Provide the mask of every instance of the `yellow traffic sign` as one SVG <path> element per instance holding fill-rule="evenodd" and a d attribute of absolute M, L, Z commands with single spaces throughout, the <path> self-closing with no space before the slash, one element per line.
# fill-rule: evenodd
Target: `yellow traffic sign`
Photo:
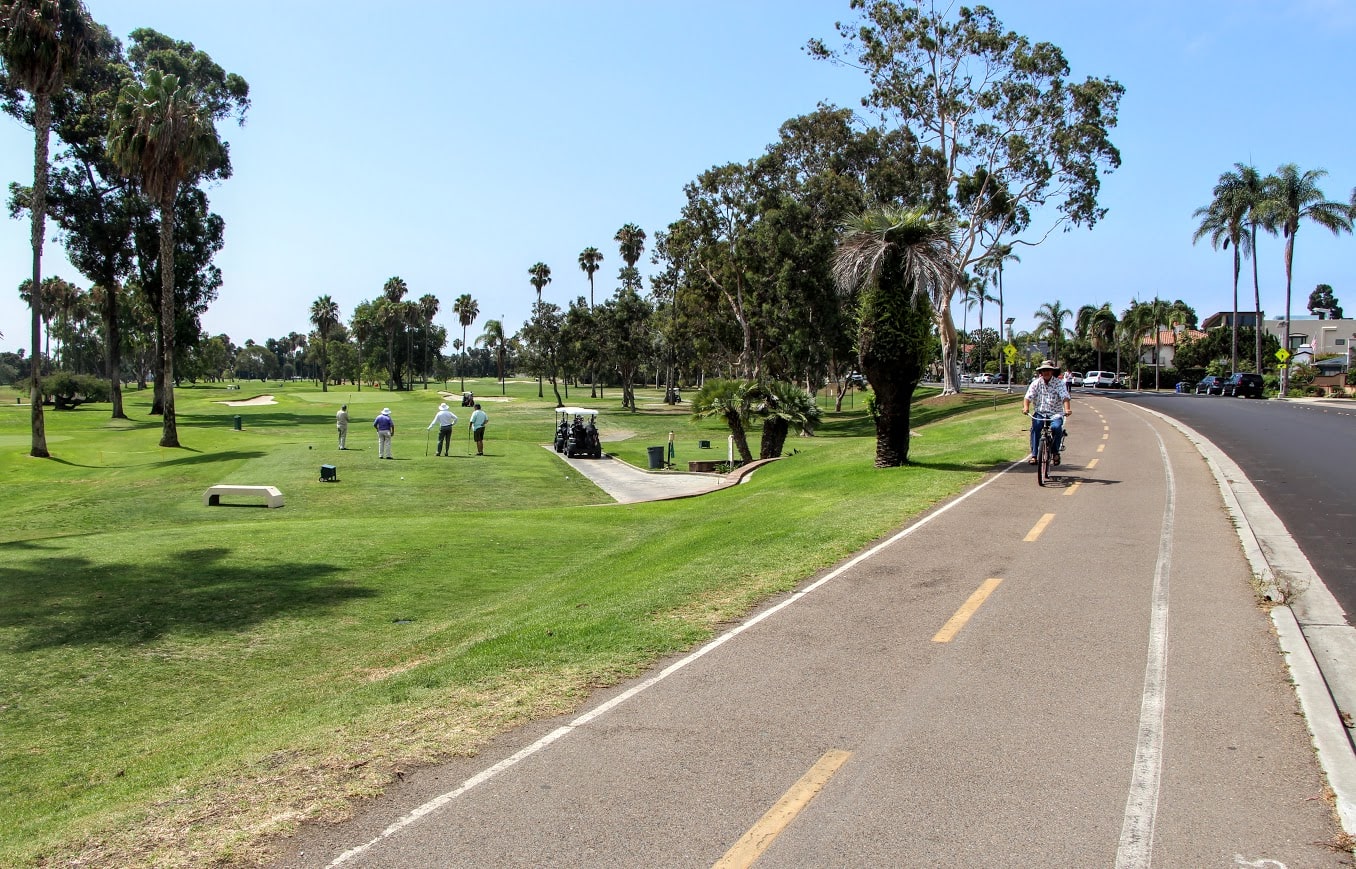
<path fill-rule="evenodd" d="M 1287 362 L 1291 355 L 1289 351 L 1281 347 L 1275 354 L 1276 358 L 1282 363 Z"/>
<path fill-rule="evenodd" d="M 1010 363 L 1014 362 L 1017 356 L 1017 349 L 1014 345 L 1010 344 L 1004 348 L 1004 353 L 1007 361 Z"/>

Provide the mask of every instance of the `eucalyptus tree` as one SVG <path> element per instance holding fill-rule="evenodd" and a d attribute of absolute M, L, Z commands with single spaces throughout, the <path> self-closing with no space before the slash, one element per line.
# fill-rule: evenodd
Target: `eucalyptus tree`
<path fill-rule="evenodd" d="M 8 86 L 28 94 L 33 101 L 34 153 L 34 180 L 30 205 L 32 267 L 31 280 L 33 299 L 31 322 L 32 353 L 36 358 L 41 334 L 40 314 L 43 285 L 41 262 L 44 243 L 49 162 L 48 155 L 53 97 L 61 91 L 90 55 L 95 29 L 82 0 L 6 0 L 0 3 L 0 56 Z M 31 457 L 50 457 L 45 436 L 40 359 L 33 362 L 30 380 Z"/>
<path fill-rule="evenodd" d="M 1059 300 L 1042 304 L 1033 314 L 1036 320 L 1036 326 L 1033 332 L 1037 339 L 1048 339 L 1051 343 L 1051 358 L 1058 366 L 1060 358 L 1059 348 L 1061 342 L 1066 336 L 1065 322 L 1069 320 L 1073 314 L 1069 309 L 1064 308 Z"/>
<path fill-rule="evenodd" d="M 466 338 L 467 329 L 474 323 L 479 314 L 479 305 L 470 294 L 462 294 L 454 301 L 453 311 L 463 329 L 463 336 L 461 345 L 463 353 L 463 362 L 461 376 L 461 390 L 465 391 L 465 366 Z"/>
<path fill-rule="evenodd" d="M 839 48 L 814 38 L 806 48 L 814 57 L 865 71 L 871 88 L 863 103 L 912 133 L 923 150 L 941 160 L 942 185 L 958 225 L 956 281 L 939 288 L 933 306 L 942 341 L 945 393 L 959 391 L 958 344 L 950 305 L 963 273 L 1010 237 L 1029 244 L 1041 243 L 1057 227 L 1094 226 L 1107 210 L 1098 206 L 1099 176 L 1120 166 L 1120 156 L 1107 134 L 1115 127 L 1123 86 L 1108 77 L 1071 81 L 1068 65 L 1059 47 L 1005 30 L 990 8 L 932 4 L 929 0 L 853 0 L 858 20 L 838 23 Z M 1033 209 L 1051 216 L 1033 228 Z"/>
<path fill-rule="evenodd" d="M 930 300 L 944 286 L 955 286 L 961 279 L 952 234 L 953 228 L 949 220 L 928 216 L 923 209 L 884 208 L 868 211 L 847 220 L 834 261 L 833 274 L 840 291 L 855 297 L 858 323 L 858 347 L 860 368 L 875 392 L 874 414 L 877 434 L 875 467 L 896 467 L 908 462 L 912 395 L 924 371 L 929 347 L 931 314 Z"/>
<path fill-rule="evenodd" d="M 502 321 L 498 319 L 490 319 L 485 322 L 484 331 L 475 341 L 476 345 L 485 347 L 494 352 L 497 364 L 498 379 L 501 383 L 501 395 L 505 389 L 504 379 L 505 375 L 505 354 L 507 338 Z"/>
<path fill-rule="evenodd" d="M 1248 184 L 1237 171 L 1225 171 L 1214 186 L 1212 202 L 1193 211 L 1193 216 L 1201 219 L 1193 237 L 1193 244 L 1208 236 L 1213 248 L 1226 250 L 1233 245 L 1233 303 L 1231 325 L 1231 371 L 1238 371 L 1238 288 L 1243 256 L 1254 257 L 1253 235 L 1248 232 L 1250 215 L 1255 206 Z"/>
<path fill-rule="evenodd" d="M 590 286 L 589 308 L 594 306 L 594 276 L 605 256 L 595 247 L 590 246 L 585 248 L 579 255 L 578 262 L 580 268 L 587 276 Z"/>
<path fill-rule="evenodd" d="M 109 156 L 124 174 L 135 180 L 156 205 L 160 218 L 159 262 L 161 277 L 161 325 L 163 348 L 163 427 L 160 446 L 179 447 L 173 392 L 175 309 L 174 238 L 175 204 L 183 185 L 192 184 L 222 147 L 210 112 L 200 103 L 196 93 L 174 75 L 165 75 L 152 67 L 142 81 L 127 84 L 120 93 L 109 132 Z"/>
<path fill-rule="evenodd" d="M 601 338 L 600 347 L 607 363 L 614 367 L 619 376 L 622 393 L 622 407 L 637 411 L 634 389 L 634 378 L 650 346 L 653 306 L 630 287 L 619 288 L 614 297 L 598 307 L 598 331 Z"/>
<path fill-rule="evenodd" d="M 531 319 L 526 323 L 520 333 L 522 339 L 529 347 L 540 366 L 539 370 L 552 385 L 557 407 L 563 406 L 558 384 L 562 357 L 565 352 L 562 342 L 562 329 L 564 317 L 559 306 L 548 302 L 538 302 L 533 308 Z"/>
<path fill-rule="evenodd" d="M 340 310 L 330 295 L 326 294 L 319 297 L 311 304 L 309 320 L 315 326 L 320 342 L 320 363 L 322 386 L 322 392 L 326 392 L 328 388 L 329 371 L 328 360 L 328 346 L 329 334 L 339 322 Z"/>
<path fill-rule="evenodd" d="M 1318 169 L 1301 172 L 1295 163 L 1281 165 L 1264 183 L 1265 195 L 1262 210 L 1268 225 L 1280 231 L 1285 240 L 1284 254 L 1286 278 L 1286 298 L 1283 335 L 1283 348 L 1290 350 L 1291 299 L 1295 238 L 1302 222 L 1310 222 L 1330 230 L 1335 236 L 1343 231 L 1351 232 L 1352 224 L 1348 207 L 1338 202 L 1327 200 L 1316 182 L 1327 175 L 1326 170 Z M 1281 394 L 1288 393 L 1289 365 L 1281 365 Z"/>

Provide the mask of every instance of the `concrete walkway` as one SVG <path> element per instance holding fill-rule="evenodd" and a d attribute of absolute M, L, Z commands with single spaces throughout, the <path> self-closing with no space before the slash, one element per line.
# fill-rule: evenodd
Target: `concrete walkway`
<path fill-rule="evenodd" d="M 683 472 L 679 471 L 646 471 L 608 456 L 598 459 L 567 458 L 561 454 L 557 454 L 561 460 L 589 479 L 619 503 L 634 503 L 697 496 L 744 482 L 764 461 L 758 461 L 725 474 Z M 545 445 L 547 449 L 554 451 L 553 446 Z"/>

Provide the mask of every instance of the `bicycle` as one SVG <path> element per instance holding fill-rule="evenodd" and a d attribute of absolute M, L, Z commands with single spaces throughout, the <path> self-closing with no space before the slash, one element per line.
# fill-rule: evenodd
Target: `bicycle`
<path fill-rule="evenodd" d="M 1038 415 L 1034 412 L 1030 416 L 1033 425 L 1040 424 L 1041 430 L 1037 444 L 1037 449 L 1035 453 L 1038 486 L 1044 487 L 1050 478 L 1050 467 L 1054 460 L 1055 448 L 1051 425 L 1052 420 L 1056 418 L 1064 419 L 1062 414 L 1050 415 Z"/>

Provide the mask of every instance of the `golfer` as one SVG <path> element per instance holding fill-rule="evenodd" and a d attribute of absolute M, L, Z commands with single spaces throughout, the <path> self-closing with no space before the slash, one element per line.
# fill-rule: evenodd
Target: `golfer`
<path fill-rule="evenodd" d="M 483 455 L 485 425 L 487 424 L 487 416 L 481 408 L 480 403 L 474 403 L 474 411 L 470 418 L 470 424 L 476 447 L 476 455 Z"/>
<path fill-rule="evenodd" d="M 442 403 L 427 430 L 431 430 L 435 425 L 439 427 L 438 435 L 437 456 L 450 456 L 452 430 L 459 418 L 451 412 L 447 403 Z"/>
<path fill-rule="evenodd" d="M 378 435 L 379 459 L 393 459 L 392 450 L 392 441 L 395 431 L 395 426 L 391 416 L 390 408 L 384 408 L 374 421 L 374 426 Z"/>
<path fill-rule="evenodd" d="M 346 438 L 349 422 L 349 417 L 345 403 L 336 414 L 336 421 L 338 437 L 338 447 L 341 451 L 346 449 Z"/>

